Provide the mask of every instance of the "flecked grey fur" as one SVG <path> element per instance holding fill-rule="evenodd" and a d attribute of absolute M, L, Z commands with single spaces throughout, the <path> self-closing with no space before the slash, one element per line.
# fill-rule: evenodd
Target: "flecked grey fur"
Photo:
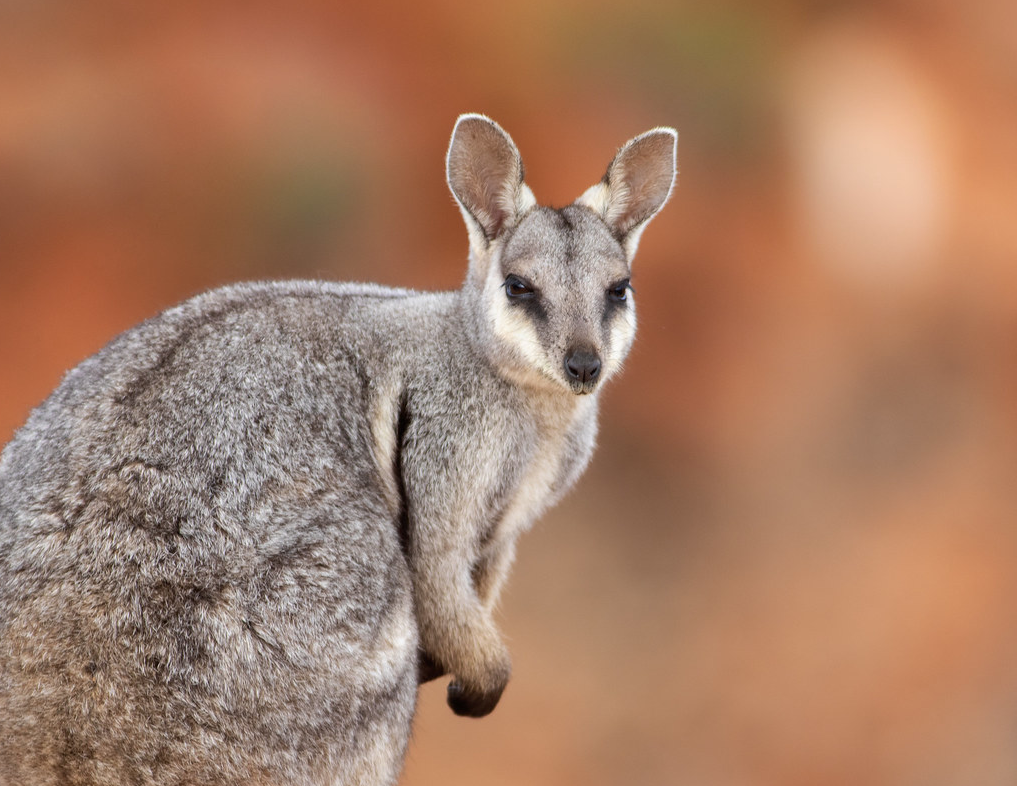
<path fill-rule="evenodd" d="M 673 141 L 650 140 L 665 153 L 647 155 L 640 136 L 620 152 L 607 178 L 647 179 L 624 171 L 625 160 L 669 171 L 667 190 L 650 189 L 637 230 L 618 222 L 619 187 L 559 212 L 528 204 L 514 145 L 498 125 L 470 114 L 458 122 L 450 153 L 450 182 L 471 231 L 471 266 L 461 291 L 424 294 L 365 285 L 300 282 L 240 284 L 201 295 L 137 326 L 73 369 L 19 431 L 0 457 L 0 783 L 4 786 L 160 784 L 390 784 L 401 771 L 419 680 L 449 673 L 449 704 L 460 714 L 480 716 L 492 710 L 509 677 L 509 660 L 490 617 L 520 532 L 577 479 L 593 449 L 599 379 L 578 389 L 557 370 L 579 337 L 605 358 L 603 378 L 620 363 L 631 339 L 632 314 L 605 306 L 605 289 L 627 275 L 636 234 L 667 198 L 674 171 Z M 541 313 L 512 306 L 504 315 L 530 323 L 541 347 L 513 346 L 522 333 L 499 331 L 491 308 L 507 308 L 502 279 L 520 271 L 541 284 Z M 463 186 L 463 172 L 487 181 L 488 203 Z M 535 351 L 548 361 L 530 369 Z"/>

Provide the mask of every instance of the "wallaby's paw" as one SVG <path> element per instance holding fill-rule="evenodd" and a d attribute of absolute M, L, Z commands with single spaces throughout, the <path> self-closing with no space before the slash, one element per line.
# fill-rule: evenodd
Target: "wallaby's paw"
<path fill-rule="evenodd" d="M 503 651 L 499 657 L 491 661 L 483 675 L 473 680 L 465 680 L 457 674 L 448 686 L 447 693 L 447 703 L 456 715 L 479 718 L 487 715 L 495 708 L 509 680 L 511 673 L 511 662 L 507 653 Z"/>
<path fill-rule="evenodd" d="M 465 687 L 456 680 L 449 684 L 447 691 L 447 703 L 454 713 L 460 716 L 478 718 L 488 715 L 496 706 L 501 696 L 507 681 L 494 690 L 484 691 Z"/>

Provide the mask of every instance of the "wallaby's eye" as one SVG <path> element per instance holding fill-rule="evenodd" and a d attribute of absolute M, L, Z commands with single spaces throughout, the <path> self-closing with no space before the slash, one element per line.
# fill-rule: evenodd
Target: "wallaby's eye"
<path fill-rule="evenodd" d="M 630 288 L 628 279 L 618 282 L 608 289 L 608 296 L 610 300 L 621 303 L 627 301 L 627 293 Z"/>
<path fill-rule="evenodd" d="M 504 286 L 506 291 L 507 296 L 511 299 L 527 299 L 536 296 L 536 290 L 528 282 L 516 275 L 509 275 L 506 279 Z"/>

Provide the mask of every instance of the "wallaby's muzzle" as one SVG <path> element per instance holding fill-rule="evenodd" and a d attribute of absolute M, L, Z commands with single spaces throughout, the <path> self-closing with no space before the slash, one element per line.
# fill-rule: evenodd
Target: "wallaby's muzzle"
<path fill-rule="evenodd" d="M 566 357 L 564 362 L 565 370 L 568 379 L 577 393 L 590 393 L 599 379 L 602 365 L 601 360 L 597 353 L 589 349 L 583 348 L 571 351 Z"/>

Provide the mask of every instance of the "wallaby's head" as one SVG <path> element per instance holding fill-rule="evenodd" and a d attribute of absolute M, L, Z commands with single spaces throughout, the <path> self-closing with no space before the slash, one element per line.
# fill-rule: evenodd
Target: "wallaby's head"
<path fill-rule="evenodd" d="M 630 285 L 631 264 L 642 230 L 668 199 L 675 180 L 677 133 L 671 128 L 656 128 L 629 141 L 618 151 L 601 182 L 590 188 L 571 205 L 558 209 L 539 206 L 524 179 L 523 165 L 515 144 L 504 130 L 483 115 L 461 115 L 453 132 L 447 159 L 447 180 L 464 217 L 470 240 L 470 269 L 463 289 L 475 330 L 487 356 L 505 375 L 516 381 L 582 394 L 591 392 L 620 366 L 634 338 L 635 312 Z"/>

